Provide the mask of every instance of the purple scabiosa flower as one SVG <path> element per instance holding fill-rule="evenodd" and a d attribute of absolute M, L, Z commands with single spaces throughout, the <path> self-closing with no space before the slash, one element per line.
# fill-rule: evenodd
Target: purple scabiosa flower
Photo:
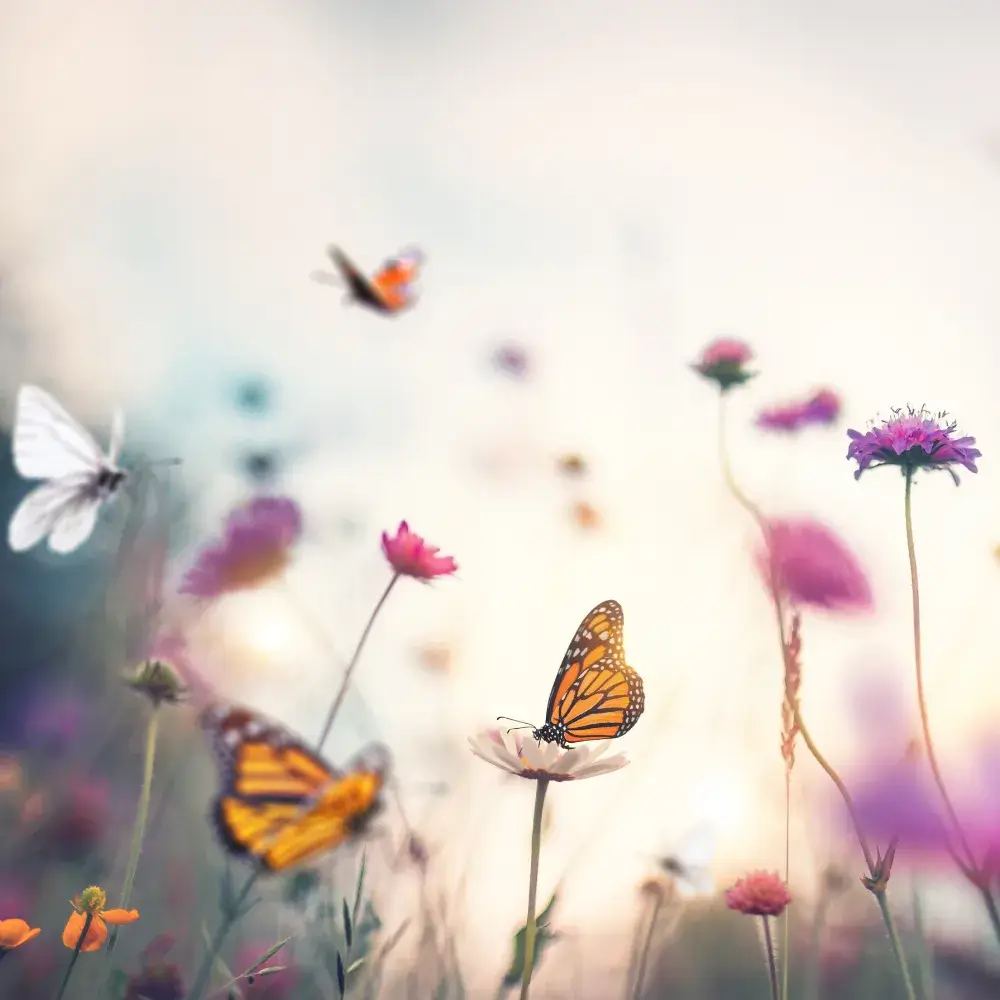
<path fill-rule="evenodd" d="M 223 540 L 202 550 L 195 564 L 185 576 L 179 589 L 180 593 L 211 600 L 227 593 L 257 588 L 282 573 L 290 561 L 290 550 L 300 537 L 302 529 L 301 511 L 295 501 L 285 497 L 259 497 L 233 512 L 227 519 Z"/>
<path fill-rule="evenodd" d="M 697 372 L 705 378 L 716 383 L 722 392 L 727 392 L 731 387 L 747 382 L 755 373 L 746 371 L 745 365 L 753 358 L 753 352 L 745 342 L 730 338 L 721 338 L 712 342 L 704 349 L 700 358 L 692 367 Z"/>
<path fill-rule="evenodd" d="M 847 455 L 848 460 L 854 459 L 859 465 L 854 474 L 857 480 L 867 469 L 887 465 L 899 466 L 904 475 L 911 476 L 917 469 L 944 470 L 950 474 L 957 485 L 959 481 L 953 466 L 960 465 L 972 473 L 978 472 L 975 460 L 981 456 L 981 452 L 974 447 L 976 438 L 969 436 L 957 436 L 957 423 L 949 420 L 945 412 L 933 413 L 922 407 L 918 411 L 909 406 L 906 410 L 894 409 L 890 418 L 872 426 L 865 434 L 850 428 L 847 433 L 851 440 Z"/>
<path fill-rule="evenodd" d="M 765 409 L 759 414 L 756 423 L 761 429 L 792 433 L 811 425 L 828 425 L 834 422 L 840 414 L 841 404 L 839 396 L 830 389 L 824 389 L 818 391 L 807 399 L 781 404 Z"/>
<path fill-rule="evenodd" d="M 773 581 L 793 604 L 844 613 L 871 610 L 873 603 L 871 588 L 866 574 L 857 558 L 833 530 L 810 518 L 776 518 L 769 521 L 767 544 L 757 554 L 758 567 L 767 582 Z"/>

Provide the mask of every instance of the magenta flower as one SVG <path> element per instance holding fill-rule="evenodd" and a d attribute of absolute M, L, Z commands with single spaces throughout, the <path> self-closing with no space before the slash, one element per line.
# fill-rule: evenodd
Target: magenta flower
<path fill-rule="evenodd" d="M 746 915 L 770 917 L 779 916 L 792 901 L 785 882 L 775 873 L 763 871 L 754 871 L 738 880 L 735 885 L 724 893 L 725 902 L 728 907 Z"/>
<path fill-rule="evenodd" d="M 179 589 L 180 593 L 211 600 L 226 593 L 257 588 L 283 572 L 290 560 L 290 550 L 302 533 L 301 510 L 293 500 L 283 497 L 259 497 L 235 511 L 227 518 L 223 540 L 202 550 L 195 564 L 185 576 Z"/>
<path fill-rule="evenodd" d="M 723 392 L 750 379 L 754 373 L 746 371 L 745 366 L 753 357 L 753 351 L 744 341 L 728 338 L 722 338 L 714 341 L 705 348 L 699 360 L 691 367 L 705 378 L 716 383 Z"/>
<path fill-rule="evenodd" d="M 808 399 L 779 405 L 763 410 L 758 417 L 756 423 L 759 428 L 792 433 L 812 424 L 828 425 L 834 422 L 840 414 L 841 404 L 839 397 L 832 390 L 824 389 L 815 393 Z"/>
<path fill-rule="evenodd" d="M 767 583 L 772 579 L 783 593 L 793 604 L 840 612 L 864 611 L 872 609 L 873 601 L 871 588 L 866 574 L 858 560 L 846 545 L 831 529 L 810 518 L 772 519 L 769 525 L 767 546 L 757 553 L 758 566 Z"/>
<path fill-rule="evenodd" d="M 396 574 L 409 576 L 424 581 L 456 572 L 458 567 L 453 558 L 438 555 L 439 549 L 426 543 L 424 539 L 410 530 L 406 521 L 401 521 L 395 535 L 391 536 L 385 531 L 382 535 L 382 551 Z"/>
<path fill-rule="evenodd" d="M 974 474 L 978 471 L 975 460 L 982 454 L 975 446 L 975 438 L 970 436 L 956 437 L 957 423 L 948 420 L 944 412 L 933 414 L 925 409 L 915 410 L 911 407 L 904 411 L 900 409 L 893 410 L 891 418 L 883 421 L 863 434 L 850 428 L 847 433 L 851 440 L 846 458 L 857 460 L 858 468 L 854 474 L 857 480 L 867 469 L 887 465 L 897 465 L 906 476 L 919 469 L 944 470 L 950 473 L 957 486 L 959 480 L 953 466 L 960 465 Z"/>

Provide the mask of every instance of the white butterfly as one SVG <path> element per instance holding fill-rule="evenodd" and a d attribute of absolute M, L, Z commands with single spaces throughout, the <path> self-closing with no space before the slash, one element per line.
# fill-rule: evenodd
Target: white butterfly
<path fill-rule="evenodd" d="M 715 829 L 710 823 L 704 822 L 691 829 L 680 841 L 672 852 L 657 859 L 659 867 L 673 879 L 679 893 L 683 897 L 710 895 L 714 892 L 715 885 L 710 868 L 715 855 L 717 838 Z"/>
<path fill-rule="evenodd" d="M 108 453 L 104 454 L 94 439 L 54 398 L 37 386 L 23 385 L 18 392 L 13 437 L 13 456 L 15 469 L 23 478 L 48 480 L 27 494 L 15 511 L 8 526 L 8 544 L 13 551 L 26 551 L 47 535 L 50 550 L 62 554 L 72 552 L 87 540 L 93 531 L 101 506 L 118 492 L 128 474 L 117 466 L 124 435 L 124 414 L 118 409 L 113 419 Z"/>

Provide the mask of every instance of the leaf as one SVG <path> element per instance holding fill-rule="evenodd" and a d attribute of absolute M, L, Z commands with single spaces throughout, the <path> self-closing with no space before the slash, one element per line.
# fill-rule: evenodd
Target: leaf
<path fill-rule="evenodd" d="M 343 913 L 344 935 L 347 948 L 351 948 L 353 937 L 353 930 L 352 921 L 346 898 L 343 901 Z"/>
<path fill-rule="evenodd" d="M 244 976 L 254 973 L 272 957 L 292 939 L 291 935 L 273 945 L 256 960 L 241 974 Z"/>
<path fill-rule="evenodd" d="M 287 970 L 289 966 L 280 965 L 278 966 L 271 966 L 258 969 L 253 973 L 256 978 L 260 978 L 268 975 L 272 975 Z"/>
<path fill-rule="evenodd" d="M 556 935 L 548 929 L 552 913 L 558 894 L 554 892 L 548 903 L 536 917 L 536 933 L 533 960 L 533 968 L 537 968 L 544 948 L 556 939 Z M 527 929 L 524 925 L 515 934 L 513 944 L 513 954 L 511 964 L 502 981 L 504 987 L 510 988 L 520 983 L 524 974 L 526 955 L 526 937 Z"/>
<path fill-rule="evenodd" d="M 337 952 L 336 959 L 336 973 L 340 997 L 344 997 L 346 990 L 345 972 L 342 960 L 339 952 Z"/>
<path fill-rule="evenodd" d="M 355 895 L 352 918 L 354 923 L 357 923 L 363 891 L 366 866 L 366 852 L 363 852 L 360 863 Z"/>

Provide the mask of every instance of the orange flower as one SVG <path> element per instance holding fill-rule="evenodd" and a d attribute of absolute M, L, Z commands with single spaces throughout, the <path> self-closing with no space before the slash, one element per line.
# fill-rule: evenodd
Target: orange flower
<path fill-rule="evenodd" d="M 84 890 L 80 897 L 72 903 L 74 911 L 70 916 L 64 929 L 62 937 L 63 944 L 71 950 L 75 950 L 87 924 L 87 917 L 90 916 L 90 923 L 80 947 L 81 952 L 91 952 L 99 950 L 108 936 L 107 924 L 120 925 L 132 923 L 140 917 L 137 910 L 104 909 L 107 900 L 104 891 L 98 887 L 93 886 Z"/>
<path fill-rule="evenodd" d="M 0 920 L 0 955 L 18 947 L 40 934 L 40 928 L 31 928 L 23 919 L 17 918 Z"/>

